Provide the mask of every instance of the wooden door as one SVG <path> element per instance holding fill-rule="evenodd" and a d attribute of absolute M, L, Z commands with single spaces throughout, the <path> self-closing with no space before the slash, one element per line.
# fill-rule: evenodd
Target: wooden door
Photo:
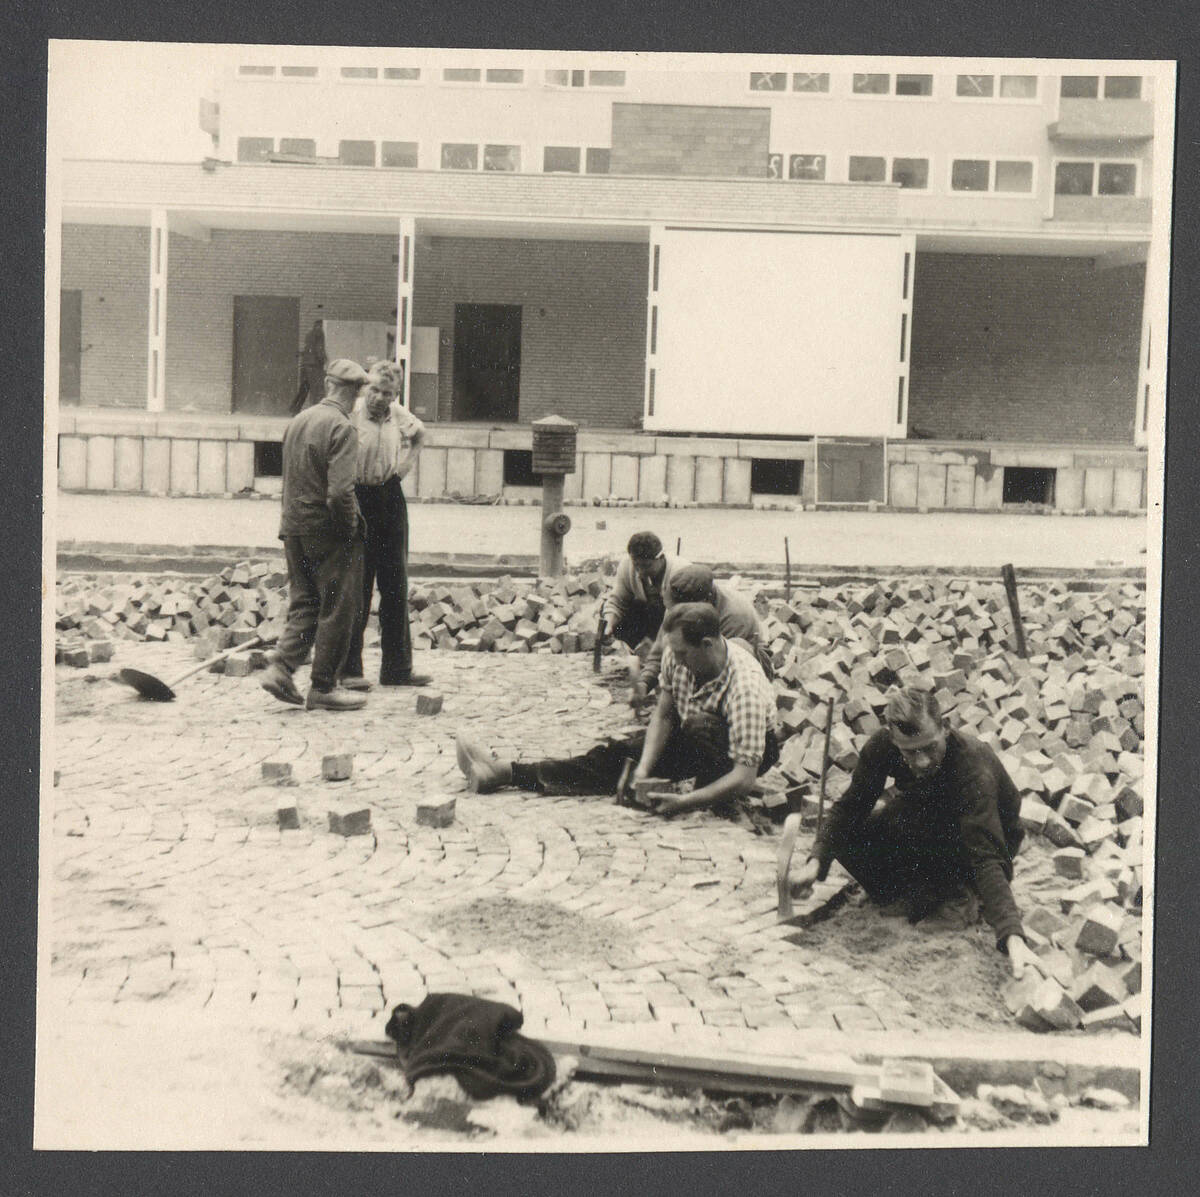
<path fill-rule="evenodd" d="M 521 346 L 521 307 L 516 305 L 481 304 L 456 304 L 453 358 L 453 415 L 456 420 L 516 421 L 518 417 Z"/>
<path fill-rule="evenodd" d="M 300 333 L 298 297 L 256 296 L 234 296 L 233 331 L 233 412 L 240 413 L 288 416 L 298 388 Z"/>

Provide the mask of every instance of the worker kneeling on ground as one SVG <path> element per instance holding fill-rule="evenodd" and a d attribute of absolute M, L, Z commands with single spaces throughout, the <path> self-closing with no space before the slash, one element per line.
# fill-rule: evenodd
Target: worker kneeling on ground
<path fill-rule="evenodd" d="M 1018 977 L 1037 960 L 1023 935 L 1022 922 L 1010 888 L 1014 859 L 1024 836 L 1018 820 L 1020 796 L 999 759 L 989 746 L 944 724 L 936 699 L 928 692 L 906 687 L 891 694 L 885 712 L 885 727 L 874 733 L 864 746 L 847 791 L 832 808 L 803 868 L 792 879 L 793 889 L 803 893 L 814 881 L 823 880 L 835 858 L 855 879 L 886 915 L 903 916 L 926 931 L 964 929 L 979 922 L 980 909 L 995 932 L 997 948 L 1008 953 L 1013 974 Z M 873 812 L 889 778 L 895 779 L 897 793 L 877 812 Z"/>
<path fill-rule="evenodd" d="M 673 606 L 664 619 L 665 646 L 658 699 L 646 731 L 596 746 L 579 757 L 530 763 L 501 761 L 481 747 L 460 736 L 457 743 L 458 762 L 472 789 L 482 793 L 508 785 L 545 794 L 612 795 L 628 760 L 637 760 L 633 781 L 657 777 L 676 781 L 695 778 L 695 788 L 687 795 L 666 795 L 657 800 L 657 813 L 666 814 L 722 804 L 748 792 L 758 776 L 779 761 L 779 750 L 774 728 L 775 697 L 771 686 L 751 652 L 721 636 L 716 610 L 709 604 L 689 603 Z"/>
<path fill-rule="evenodd" d="M 651 532 L 637 532 L 628 541 L 627 555 L 618 568 L 612 589 L 606 597 L 604 607 L 606 637 L 618 639 L 643 656 L 659 633 L 665 612 L 664 594 L 675 572 L 689 563 L 680 558 L 667 555 L 658 536 Z"/>
<path fill-rule="evenodd" d="M 752 603 L 727 583 L 716 583 L 712 570 L 704 565 L 677 562 L 663 591 L 664 604 L 667 610 L 681 603 L 707 603 L 717 610 L 720 634 L 728 641 L 736 641 L 753 654 L 769 680 L 774 674 L 770 654 L 766 647 L 759 620 Z M 661 628 L 643 663 L 640 675 L 634 684 L 630 699 L 630 706 L 641 707 L 658 683 L 666 641 L 664 632 Z"/>

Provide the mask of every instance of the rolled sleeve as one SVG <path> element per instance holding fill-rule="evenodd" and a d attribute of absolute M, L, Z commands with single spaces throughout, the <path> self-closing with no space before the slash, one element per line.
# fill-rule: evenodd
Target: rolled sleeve
<path fill-rule="evenodd" d="M 619 565 L 612 588 L 606 596 L 604 606 L 605 615 L 614 627 L 618 625 L 631 606 L 637 599 L 634 587 L 632 563 L 627 556 Z"/>

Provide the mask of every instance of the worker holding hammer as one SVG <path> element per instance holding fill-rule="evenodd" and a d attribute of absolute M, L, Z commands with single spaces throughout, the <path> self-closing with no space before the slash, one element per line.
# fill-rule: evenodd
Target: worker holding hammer
<path fill-rule="evenodd" d="M 527 763 L 501 761 L 480 745 L 461 736 L 457 740 L 457 760 L 471 790 L 485 792 L 508 786 L 545 794 L 612 795 L 628 766 L 637 761 L 631 772 L 634 783 L 656 777 L 672 781 L 695 779 L 695 788 L 687 795 L 650 795 L 656 812 L 663 815 L 722 805 L 749 792 L 757 777 L 778 762 L 774 692 L 753 655 L 744 647 L 721 636 L 717 612 L 710 604 L 688 603 L 673 606 L 663 619 L 666 638 L 658 700 L 645 731 L 603 743 L 574 758 Z"/>
<path fill-rule="evenodd" d="M 644 658 L 659 633 L 665 610 L 664 593 L 675 571 L 689 563 L 680 558 L 665 554 L 661 540 L 655 533 L 646 531 L 635 533 L 628 542 L 627 555 L 618 568 L 613 585 L 604 602 L 605 638 L 615 637 Z"/>

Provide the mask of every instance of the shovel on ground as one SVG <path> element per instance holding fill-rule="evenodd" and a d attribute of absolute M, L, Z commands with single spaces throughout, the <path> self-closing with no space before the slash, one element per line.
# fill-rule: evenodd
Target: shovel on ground
<path fill-rule="evenodd" d="M 174 687 L 193 675 L 206 669 L 215 663 L 248 649 L 273 643 L 277 637 L 266 638 L 258 636 L 250 640 L 230 648 L 190 668 L 169 683 L 165 683 L 153 675 L 131 668 L 122 668 L 116 676 L 117 680 L 134 688 L 141 699 L 158 702 L 169 702 L 175 698 Z"/>

